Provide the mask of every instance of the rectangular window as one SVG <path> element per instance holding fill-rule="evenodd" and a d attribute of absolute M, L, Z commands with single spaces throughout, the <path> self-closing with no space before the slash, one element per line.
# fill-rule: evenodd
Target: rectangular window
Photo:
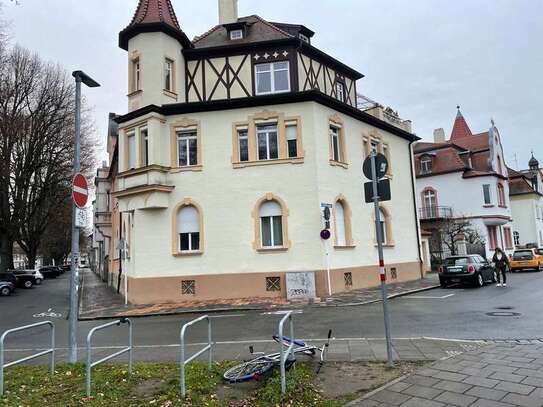
<path fill-rule="evenodd" d="M 139 58 L 132 60 L 132 84 L 131 84 L 133 92 L 137 91 L 141 89 L 141 69 L 140 62 Z"/>
<path fill-rule="evenodd" d="M 174 67 L 174 63 L 171 59 L 166 59 L 164 65 L 164 89 L 167 91 L 173 92 L 173 83 Z"/>
<path fill-rule="evenodd" d="M 489 249 L 493 250 L 498 246 L 497 237 L 497 231 L 496 226 L 487 226 Z"/>
<path fill-rule="evenodd" d="M 142 166 L 147 166 L 149 165 L 148 154 L 148 132 L 147 128 L 142 128 L 141 130 L 140 128 L 141 146 L 141 162 Z"/>
<path fill-rule="evenodd" d="M 190 166 L 194 166 L 198 164 L 197 155 L 197 134 L 194 130 L 193 132 L 181 132 L 177 134 L 178 154 L 178 166 L 181 167 Z"/>
<path fill-rule="evenodd" d="M 341 160 L 340 151 L 340 138 L 339 134 L 340 130 L 336 127 L 332 126 L 330 128 L 330 140 L 332 151 L 332 160 L 338 162 L 342 161 Z"/>
<path fill-rule="evenodd" d="M 264 160 L 277 159 L 278 157 L 277 129 L 277 125 L 264 125 L 259 127 L 258 125 L 256 135 L 257 135 L 258 155 L 258 160 Z"/>
<path fill-rule="evenodd" d="M 256 88 L 256 94 L 260 95 L 290 91 L 289 61 L 282 61 L 280 62 L 259 64 L 255 66 Z"/>
<path fill-rule="evenodd" d="M 432 160 L 430 159 L 424 159 L 422 160 L 421 161 L 421 174 L 428 174 L 432 172 Z"/>
<path fill-rule="evenodd" d="M 488 184 L 484 184 L 483 187 L 484 203 L 485 205 L 489 205 L 492 204 L 491 191 L 490 185 Z"/>
<path fill-rule="evenodd" d="M 310 42 L 310 38 L 305 35 L 300 33 L 299 36 L 300 39 L 305 42 L 309 44 Z"/>
<path fill-rule="evenodd" d="M 282 216 L 265 216 L 261 218 L 261 225 L 262 247 L 283 247 L 282 222 Z"/>
<path fill-rule="evenodd" d="M 136 166 L 136 141 L 135 132 L 133 132 L 127 135 L 127 169 L 134 169 Z"/>
<path fill-rule="evenodd" d="M 295 124 L 287 124 L 286 127 L 286 135 L 288 155 L 289 158 L 297 157 L 297 125 Z"/>
<path fill-rule="evenodd" d="M 199 232 L 194 232 L 190 233 L 181 233 L 180 236 L 180 251 L 184 252 L 187 251 L 198 251 L 200 246 L 199 243 Z"/>
<path fill-rule="evenodd" d="M 345 102 L 345 90 L 344 86 L 342 82 L 336 82 L 336 96 L 339 101 L 344 102 Z"/>
<path fill-rule="evenodd" d="M 503 230 L 504 231 L 505 243 L 506 249 L 512 249 L 513 247 L 513 241 L 511 231 L 512 230 L 508 227 L 504 227 Z"/>
<path fill-rule="evenodd" d="M 239 160 L 240 162 L 244 162 L 249 161 L 248 135 L 248 131 L 246 129 L 242 130 L 238 130 L 238 142 L 239 156 Z"/>
<path fill-rule="evenodd" d="M 230 39 L 233 40 L 238 40 L 243 38 L 243 30 L 239 29 L 235 30 L 230 31 Z"/>

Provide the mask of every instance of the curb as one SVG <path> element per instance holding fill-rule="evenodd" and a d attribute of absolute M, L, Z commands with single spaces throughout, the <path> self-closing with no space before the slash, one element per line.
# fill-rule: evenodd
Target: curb
<path fill-rule="evenodd" d="M 375 299 L 366 301 L 341 304 L 328 304 L 324 303 L 318 304 L 293 304 L 277 306 L 270 306 L 264 305 L 260 306 L 234 307 L 224 307 L 208 309 L 204 308 L 176 310 L 160 312 L 156 312 L 139 315 L 125 315 L 121 313 L 117 315 L 83 316 L 79 311 L 78 321 L 88 321 L 112 319 L 125 317 L 128 318 L 136 318 L 180 315 L 202 313 L 234 312 L 251 311 L 262 311 L 294 309 L 298 309 L 306 307 L 311 308 L 324 308 L 360 306 L 372 304 L 383 301 L 380 299 Z M 440 287 L 440 285 L 434 285 L 428 287 L 420 288 L 389 295 L 387 299 L 392 299 L 420 292 L 428 291 Z"/>

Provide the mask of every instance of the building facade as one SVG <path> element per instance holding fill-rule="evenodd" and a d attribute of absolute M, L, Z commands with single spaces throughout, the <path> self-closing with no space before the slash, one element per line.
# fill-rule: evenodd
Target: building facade
<path fill-rule="evenodd" d="M 372 206 L 364 204 L 362 162 L 375 149 L 389 158 L 393 200 L 381 204 L 387 270 L 391 281 L 406 281 L 423 276 L 415 198 L 411 144 L 418 139 L 410 132 L 410 123 L 375 105 L 369 113 L 357 107 L 357 82 L 363 75 L 311 45 L 314 32 L 301 25 L 269 22 L 256 15 L 238 18 L 236 0 L 219 0 L 219 24 L 191 41 L 182 30 L 169 0 L 141 0 L 131 23 L 119 34 L 119 45 L 128 52 L 128 113 L 115 119 L 118 124 L 117 169 L 111 183 L 112 210 L 112 248 L 117 238 L 120 281 L 127 278 L 128 301 L 138 303 L 287 296 L 286 273 L 307 272 L 314 274 L 316 296 L 379 284 L 376 241 Z M 319 238 L 323 223 L 322 203 L 332 204 L 331 239 L 327 243 Z"/>
<path fill-rule="evenodd" d="M 521 171 L 509 170 L 509 190 L 512 213 L 514 221 L 513 228 L 513 239 L 516 247 L 543 247 L 543 179 L 538 160 L 533 155 L 529 162 L 529 169 Z"/>
<path fill-rule="evenodd" d="M 463 254 L 467 251 L 483 255 L 490 258 L 495 248 L 499 247 L 510 253 L 513 248 L 511 203 L 509 197 L 508 175 L 500 134 L 493 121 L 489 130 L 478 134 L 473 134 L 458 108 L 450 139 L 446 141 L 443 129 L 437 129 L 434 133 L 434 143 L 420 142 L 415 147 L 415 165 L 417 176 L 417 196 L 421 228 L 432 233 L 431 250 L 434 264 L 440 262 L 442 258 L 452 254 L 453 250 L 443 244 L 442 231 L 456 219 L 469 224 L 469 228 L 479 236 L 478 242 L 470 242 L 460 236 L 454 248 L 455 254 Z"/>

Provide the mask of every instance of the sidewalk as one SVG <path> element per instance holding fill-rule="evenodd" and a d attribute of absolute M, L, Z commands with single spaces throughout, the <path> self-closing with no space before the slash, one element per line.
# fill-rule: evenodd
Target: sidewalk
<path fill-rule="evenodd" d="M 381 296 L 380 287 L 376 287 L 354 290 L 334 295 L 311 303 L 303 302 L 290 302 L 285 299 L 248 298 L 236 300 L 196 301 L 191 302 L 139 305 L 124 305 L 124 299 L 112 288 L 103 283 L 98 276 L 89 269 L 84 269 L 82 273 L 83 286 L 81 296 L 79 315 L 80 320 L 89 320 L 122 317 L 169 315 L 188 313 L 212 312 L 244 310 L 293 309 L 311 306 L 317 307 L 348 306 L 363 305 L 380 301 Z M 438 275 L 431 273 L 426 278 L 403 283 L 388 284 L 388 298 L 392 298 L 439 287 Z"/>
<path fill-rule="evenodd" d="M 463 406 L 476 407 L 510 407 L 514 406 L 531 407 L 543 407 L 543 342 L 528 344 L 514 344 L 504 343 L 490 345 L 443 360 L 438 361 L 419 370 L 412 375 L 398 379 L 358 400 L 347 404 L 348 407 L 374 407 L 378 406 L 429 407 Z"/>

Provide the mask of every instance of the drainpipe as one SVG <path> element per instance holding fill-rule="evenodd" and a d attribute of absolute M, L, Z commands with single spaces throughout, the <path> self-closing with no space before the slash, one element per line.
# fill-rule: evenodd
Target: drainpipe
<path fill-rule="evenodd" d="M 423 261 L 422 259 L 421 252 L 422 248 L 421 245 L 420 224 L 417 211 L 416 192 L 415 185 L 416 181 L 416 177 L 413 170 L 414 169 L 413 160 L 413 153 L 412 146 L 415 141 L 413 140 L 409 142 L 410 167 L 411 176 L 412 180 L 412 193 L 414 208 L 414 212 L 416 223 L 416 232 L 419 264 L 421 277 L 422 279 L 424 276 L 422 266 Z"/>

